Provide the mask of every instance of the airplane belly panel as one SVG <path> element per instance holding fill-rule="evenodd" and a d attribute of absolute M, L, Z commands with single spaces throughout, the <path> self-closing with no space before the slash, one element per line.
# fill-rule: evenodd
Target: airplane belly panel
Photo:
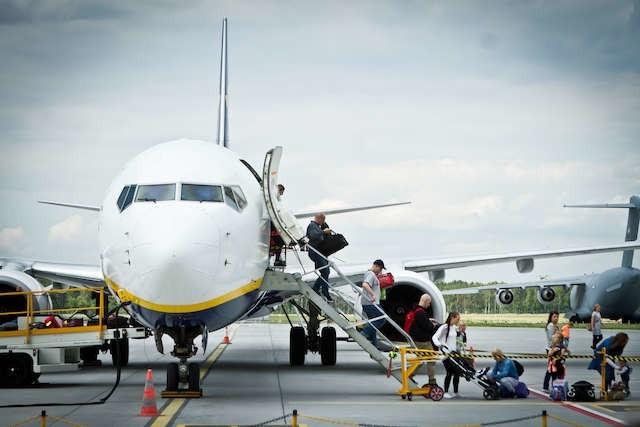
<path fill-rule="evenodd" d="M 155 329 L 161 327 L 165 328 L 194 327 L 205 325 L 209 331 L 214 331 L 230 324 L 242 317 L 255 303 L 259 297 L 259 292 L 257 289 L 212 307 L 203 310 L 180 313 L 170 313 L 147 308 L 138 304 L 133 303 L 127 308 L 133 316 L 146 326 Z"/>

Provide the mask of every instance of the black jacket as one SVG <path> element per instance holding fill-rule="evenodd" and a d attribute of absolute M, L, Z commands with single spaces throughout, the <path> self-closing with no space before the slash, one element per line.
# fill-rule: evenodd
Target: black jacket
<path fill-rule="evenodd" d="M 414 321 L 410 329 L 409 333 L 413 340 L 419 342 L 429 342 L 435 331 L 434 325 L 432 323 L 429 317 L 430 308 L 425 309 L 419 309 L 415 311 L 414 317 Z"/>

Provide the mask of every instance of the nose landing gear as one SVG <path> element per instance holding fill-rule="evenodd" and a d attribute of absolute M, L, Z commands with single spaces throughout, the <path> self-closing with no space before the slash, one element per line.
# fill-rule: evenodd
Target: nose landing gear
<path fill-rule="evenodd" d="M 198 363 L 193 362 L 187 363 L 188 359 L 197 353 L 197 348 L 193 344 L 193 339 L 197 336 L 206 332 L 206 328 L 192 328 L 182 327 L 175 329 L 165 329 L 162 331 L 168 334 L 174 339 L 175 343 L 174 348 L 171 355 L 179 358 L 179 363 L 173 362 L 167 365 L 166 388 L 160 395 L 165 398 L 182 397 L 186 397 L 193 398 L 202 396 L 202 390 L 200 387 L 200 367 Z"/>

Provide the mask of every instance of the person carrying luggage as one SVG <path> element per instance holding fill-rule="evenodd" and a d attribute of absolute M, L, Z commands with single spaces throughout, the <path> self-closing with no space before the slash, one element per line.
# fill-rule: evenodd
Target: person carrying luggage
<path fill-rule="evenodd" d="M 328 261 L 318 250 L 319 247 L 325 236 L 331 234 L 331 229 L 327 227 L 323 229 L 322 226 L 325 222 L 326 216 L 322 213 L 318 213 L 310 223 L 307 228 L 306 234 L 309 241 L 308 255 L 314 263 L 314 268 L 319 272 L 320 276 L 316 280 L 313 286 L 313 290 L 326 298 L 327 302 L 333 302 L 332 298 L 329 294 L 328 286 L 329 272 Z"/>
<path fill-rule="evenodd" d="M 413 313 L 414 320 L 408 332 L 418 349 L 430 350 L 434 350 L 431 340 L 435 330 L 434 321 L 430 318 L 431 306 L 431 299 L 430 295 L 425 293 L 421 296 L 417 306 Z M 431 385 L 436 385 L 435 370 L 435 361 L 426 362 L 427 368 L 428 383 Z"/>
<path fill-rule="evenodd" d="M 362 285 L 362 293 L 360 301 L 363 309 L 363 313 L 368 319 L 372 319 L 386 314 L 379 304 L 380 298 L 380 285 L 377 276 L 385 267 L 384 263 L 381 259 L 377 259 L 373 263 L 370 270 L 365 273 Z M 379 330 L 387 321 L 383 318 L 371 322 L 367 324 L 361 332 L 374 346 L 378 347 L 377 333 L 376 329 Z"/>

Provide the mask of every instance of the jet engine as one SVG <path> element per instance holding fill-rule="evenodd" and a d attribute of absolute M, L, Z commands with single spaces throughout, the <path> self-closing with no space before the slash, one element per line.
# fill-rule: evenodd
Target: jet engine
<path fill-rule="evenodd" d="M 13 292 L 39 291 L 43 290 L 42 285 L 33 277 L 21 271 L 4 269 L 0 269 L 0 311 L 11 312 L 21 312 L 27 310 L 27 297 L 24 295 L 17 295 L 1 296 L 2 293 Z M 33 310 L 35 311 L 42 310 L 46 311 L 51 309 L 52 304 L 48 294 L 42 294 L 32 296 Z M 11 316 L 3 316 L 1 323 L 13 320 L 18 316 L 13 315 Z"/>
<path fill-rule="evenodd" d="M 497 291 L 495 299 L 496 299 L 496 303 L 500 305 L 501 306 L 506 306 L 512 304 L 514 300 L 514 297 L 513 292 L 507 289 L 501 289 Z"/>
<path fill-rule="evenodd" d="M 537 298 L 538 302 L 544 305 L 551 303 L 555 298 L 556 296 L 556 292 L 550 287 L 541 287 L 537 293 Z"/>
<path fill-rule="evenodd" d="M 414 272 L 403 270 L 398 271 L 393 271 L 395 280 L 394 285 L 386 289 L 386 297 L 381 304 L 387 315 L 402 328 L 403 327 L 406 314 L 415 307 L 422 294 L 426 293 L 431 296 L 431 317 L 442 323 L 446 318 L 446 305 L 442 294 L 435 284 L 426 277 Z M 382 329 L 382 333 L 390 339 L 400 341 L 404 339 L 399 332 L 389 324 L 385 324 Z"/>

